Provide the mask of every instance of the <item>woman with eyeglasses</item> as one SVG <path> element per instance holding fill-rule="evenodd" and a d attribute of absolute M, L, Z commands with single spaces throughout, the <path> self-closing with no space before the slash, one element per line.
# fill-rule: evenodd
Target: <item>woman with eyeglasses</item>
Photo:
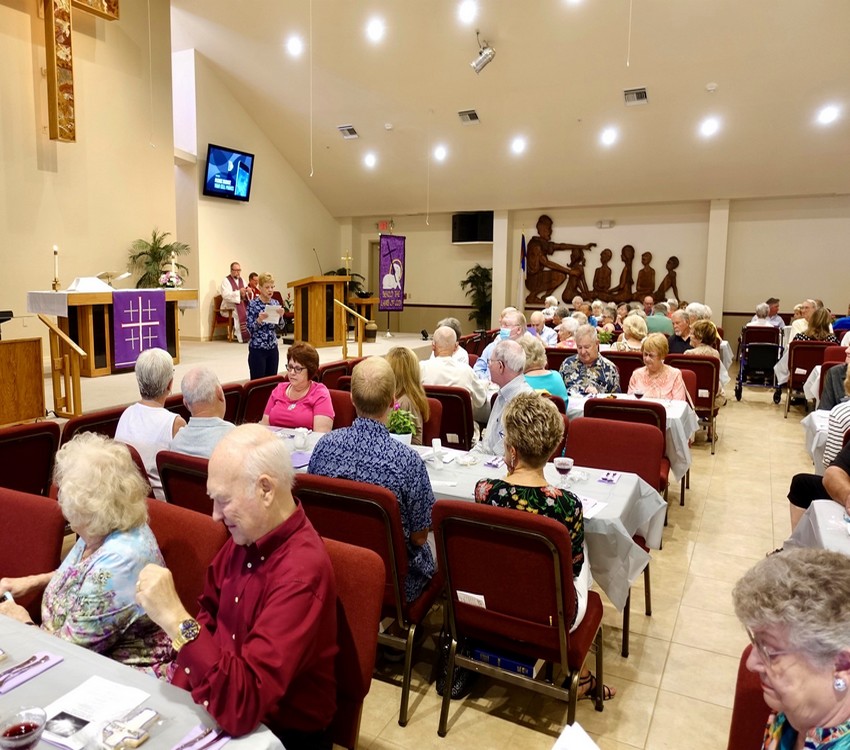
<path fill-rule="evenodd" d="M 251 336 L 249 343 L 248 358 L 250 380 L 278 374 L 279 352 L 277 339 L 276 326 L 268 320 L 269 316 L 266 310 L 266 305 L 279 306 L 278 302 L 272 296 L 275 286 L 274 278 L 269 273 L 261 273 L 258 278 L 259 295 L 251 300 L 247 307 L 246 324 Z"/>
<path fill-rule="evenodd" d="M 333 426 L 334 411 L 329 391 L 325 385 L 312 380 L 319 368 L 319 355 L 314 346 L 304 342 L 296 342 L 287 350 L 287 366 L 288 381 L 282 383 L 275 388 L 268 401 L 261 424 L 279 427 L 292 428 L 305 427 L 321 433 L 330 432 Z"/>
<path fill-rule="evenodd" d="M 770 556 L 759 562 L 740 579 L 732 592 L 735 610 L 753 645 L 746 662 L 747 668 L 759 676 L 765 702 L 771 710 L 761 750 L 845 750 L 850 747 L 850 583 L 850 557 L 840 553 L 819 549 L 791 549 Z"/>

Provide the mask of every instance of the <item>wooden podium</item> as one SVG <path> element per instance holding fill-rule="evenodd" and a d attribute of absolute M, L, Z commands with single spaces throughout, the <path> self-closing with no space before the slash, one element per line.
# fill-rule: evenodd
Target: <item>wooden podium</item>
<path fill-rule="evenodd" d="M 334 299 L 344 303 L 345 284 L 350 280 L 350 276 L 315 276 L 289 282 L 288 287 L 294 288 L 295 312 L 294 336 L 297 341 L 305 341 L 317 348 L 333 346 L 341 346 L 347 333 L 344 309 L 334 304 Z"/>
<path fill-rule="evenodd" d="M 0 381 L 0 426 L 39 419 L 45 417 L 44 376 L 43 371 L 42 342 L 40 338 L 0 340 L 0 372 L 5 373 Z"/>

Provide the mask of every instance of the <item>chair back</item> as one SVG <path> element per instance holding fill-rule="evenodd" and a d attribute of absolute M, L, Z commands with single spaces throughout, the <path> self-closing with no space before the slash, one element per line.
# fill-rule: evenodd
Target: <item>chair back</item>
<path fill-rule="evenodd" d="M 551 394 L 545 391 L 541 391 L 541 395 L 554 403 L 560 414 L 566 415 L 567 411 L 566 404 L 561 396 Z"/>
<path fill-rule="evenodd" d="M 235 382 L 222 385 L 225 401 L 225 413 L 223 417 L 224 420 L 235 424 L 239 415 L 239 411 L 241 406 L 243 390 L 242 383 Z"/>
<path fill-rule="evenodd" d="M 271 394 L 278 385 L 286 380 L 282 374 L 246 381 L 242 386 L 242 391 L 240 412 L 237 418 L 236 424 L 260 422 Z"/>
<path fill-rule="evenodd" d="M 770 710 L 764 700 L 759 676 L 746 668 L 746 662 L 753 645 L 748 644 L 741 655 L 736 684 L 727 750 L 750 750 L 761 747 Z"/>
<path fill-rule="evenodd" d="M 432 514 L 438 557 L 438 565 L 446 578 L 449 624 L 453 636 L 470 638 L 495 648 L 546 659 L 568 671 L 568 644 L 570 623 L 576 606 L 572 570 L 572 551 L 569 533 L 564 525 L 553 519 L 508 509 L 462 501 L 439 500 L 435 505 Z M 458 592 L 471 592 L 484 598 L 486 608 L 462 602 Z"/>
<path fill-rule="evenodd" d="M 214 295 L 213 301 L 212 314 L 210 322 L 210 341 L 213 340 L 217 329 L 222 326 L 226 327 L 227 331 L 227 340 L 231 341 L 233 337 L 233 319 L 230 311 L 222 311 L 221 307 L 223 300 L 222 295 Z"/>
<path fill-rule="evenodd" d="M 633 473 L 639 476 L 653 488 L 658 487 L 662 459 L 665 447 L 665 437 L 658 427 L 644 424 L 587 417 L 572 419 L 566 450 L 566 456 L 573 458 L 576 466 Z M 600 446 L 623 446 L 608 450 L 600 450 Z"/>
<path fill-rule="evenodd" d="M 440 401 L 442 405 L 440 436 L 443 446 L 467 451 L 471 449 L 474 432 L 474 424 L 471 394 L 464 388 L 449 386 L 423 385 L 427 397 Z"/>
<path fill-rule="evenodd" d="M 846 347 L 835 345 L 828 345 L 824 351 L 823 360 L 824 363 L 829 362 L 836 362 L 843 363 L 846 359 Z"/>
<path fill-rule="evenodd" d="M 643 365 L 643 361 L 641 352 L 622 351 L 612 351 L 602 352 L 601 355 L 615 364 L 618 368 L 620 381 L 621 391 L 626 392 L 632 375 L 635 370 Z M 669 364 L 669 360 L 665 361 Z"/>
<path fill-rule="evenodd" d="M 545 349 L 547 364 L 547 369 L 555 372 L 559 372 L 561 366 L 566 358 L 577 354 L 575 349 L 547 347 Z"/>
<path fill-rule="evenodd" d="M 717 357 L 710 355 L 688 355 L 672 354 L 665 357 L 665 363 L 681 370 L 690 370 L 696 375 L 697 383 L 696 395 L 693 405 L 698 416 L 708 418 L 714 417 L 719 409 L 715 401 L 719 388 L 720 361 Z"/>
<path fill-rule="evenodd" d="M 480 357 L 476 354 L 468 352 L 468 364 L 471 368 L 475 365 L 479 358 Z"/>
<path fill-rule="evenodd" d="M 56 422 L 44 421 L 0 428 L 0 486 L 32 494 L 45 496 L 49 494 L 55 456 L 60 440 L 60 429 Z"/>
<path fill-rule="evenodd" d="M 565 450 L 569 432 L 570 422 L 569 417 L 565 414 L 561 414 L 564 425 L 564 432 L 562 437 L 550 456 L 549 461 L 554 461 L 555 458 L 565 455 Z"/>
<path fill-rule="evenodd" d="M 661 404 L 656 402 L 637 400 L 587 399 L 584 408 L 584 416 L 599 419 L 609 419 L 628 422 L 646 424 L 658 427 L 663 435 L 666 435 L 666 408 Z"/>
<path fill-rule="evenodd" d="M 352 400 L 350 391 L 337 390 L 329 387 L 329 391 L 334 411 L 333 429 L 337 429 L 351 426 L 356 416 L 356 412 Z"/>
<path fill-rule="evenodd" d="M 681 370 L 683 381 L 689 396 L 691 405 L 696 404 L 697 390 L 697 376 L 692 370 Z"/>
<path fill-rule="evenodd" d="M 788 361 L 789 371 L 789 388 L 793 390 L 801 390 L 809 375 L 815 366 L 823 362 L 826 349 L 832 345 L 827 342 L 815 341 L 792 340 L 789 345 L 789 357 Z"/>
<path fill-rule="evenodd" d="M 458 340 L 458 345 L 466 350 L 468 354 L 474 352 L 474 342 L 476 337 L 475 333 L 462 335 Z"/>
<path fill-rule="evenodd" d="M 166 564 L 173 576 L 176 590 L 183 605 L 192 616 L 196 616 L 199 609 L 199 599 L 202 593 L 207 570 L 212 560 L 227 540 L 228 534 L 224 524 L 213 520 L 210 516 L 153 499 L 148 499 L 149 518 L 148 523 L 153 532 Z"/>
<path fill-rule="evenodd" d="M 188 407 L 184 406 L 182 394 L 174 394 L 166 398 L 164 405 L 165 409 L 179 415 L 187 422 L 192 417 Z"/>
<path fill-rule="evenodd" d="M 741 347 L 744 351 L 749 344 L 758 343 L 774 344 L 780 347 L 782 340 L 782 329 L 772 325 L 769 326 L 754 325 L 743 327 L 741 335 Z"/>
<path fill-rule="evenodd" d="M 385 570 L 381 558 L 373 551 L 325 538 L 324 543 L 333 567 L 337 592 L 337 638 L 339 649 L 335 663 L 337 690 L 337 705 L 331 731 L 334 744 L 354 750 L 358 738 L 363 702 L 370 689 L 375 659 L 385 581 Z"/>
<path fill-rule="evenodd" d="M 213 503 L 206 492 L 209 459 L 170 451 L 159 451 L 156 457 L 157 466 L 166 500 L 170 503 L 212 517 Z"/>
<path fill-rule="evenodd" d="M 408 561 L 398 502 L 395 495 L 386 488 L 370 484 L 309 474 L 297 474 L 292 492 L 301 504 L 307 516 L 320 536 L 371 550 L 381 556 L 385 569 L 384 607 L 394 608 L 401 622 L 405 605 L 403 582 L 408 572 Z"/>
<path fill-rule="evenodd" d="M 340 377 L 337 381 L 336 390 L 345 391 L 351 392 L 351 375 L 346 375 Z"/>
<path fill-rule="evenodd" d="M 118 406 L 81 415 L 70 418 L 63 428 L 60 441 L 60 445 L 67 443 L 79 432 L 93 432 L 105 435 L 110 438 L 114 438 L 119 420 L 127 406 Z"/>
<path fill-rule="evenodd" d="M 431 446 L 433 438 L 440 438 L 441 434 L 442 418 L 443 407 L 441 402 L 434 398 L 429 397 L 427 400 L 429 408 L 429 417 L 424 423 L 422 429 L 423 433 L 422 438 L 422 444 L 426 446 Z"/>
<path fill-rule="evenodd" d="M 60 565 L 65 526 L 65 520 L 57 503 L 49 498 L 0 487 L 0 504 L 3 514 L 3 520 L 0 524 L 0 569 L 5 577 L 18 577 L 54 571 Z M 41 595 L 41 591 L 17 599 L 17 603 L 25 608 L 34 622 L 40 622 Z"/>
<path fill-rule="evenodd" d="M 148 497 L 154 497 L 153 492 L 150 486 L 150 481 L 145 464 L 138 451 L 133 445 L 126 443 L 122 444 L 126 447 L 130 454 L 131 458 L 146 484 L 148 485 Z M 56 497 L 58 498 L 58 487 Z"/>
<path fill-rule="evenodd" d="M 340 377 L 350 375 L 350 369 L 348 360 L 340 360 L 320 365 L 313 380 L 323 384 L 329 389 L 336 389 L 338 381 Z"/>

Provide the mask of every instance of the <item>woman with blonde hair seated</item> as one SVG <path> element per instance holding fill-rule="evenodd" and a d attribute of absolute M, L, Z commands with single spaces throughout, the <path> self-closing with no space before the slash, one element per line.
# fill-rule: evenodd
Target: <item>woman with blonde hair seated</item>
<path fill-rule="evenodd" d="M 647 335 L 647 327 L 644 318 L 637 314 L 628 314 L 623 322 L 623 333 L 621 339 L 614 344 L 612 349 L 618 351 L 641 351 L 642 344 Z"/>
<path fill-rule="evenodd" d="M 395 376 L 396 387 L 395 392 L 395 400 L 399 408 L 410 412 L 416 425 L 416 431 L 411 439 L 411 443 L 415 445 L 422 445 L 423 425 L 431 415 L 426 395 L 419 379 L 420 375 L 419 361 L 410 349 L 403 347 L 393 347 L 388 352 L 386 356 Z"/>
<path fill-rule="evenodd" d="M 822 341 L 835 344 L 839 344 L 839 340 L 832 332 L 830 326 L 830 317 L 828 311 L 823 306 L 815 309 L 811 316 L 808 327 L 804 333 L 797 333 L 792 340 L 797 341 Z"/>
<path fill-rule="evenodd" d="M 539 338 L 529 335 L 524 335 L 518 340 L 526 355 L 526 364 L 524 374 L 526 382 L 537 392 L 544 392 L 561 397 L 566 404 L 568 397 L 567 391 L 563 379 L 557 371 L 552 371 L 547 368 L 547 358 L 545 350 Z"/>
<path fill-rule="evenodd" d="M 722 363 L 718 348 L 720 337 L 715 324 L 709 320 L 699 320 L 691 327 L 690 340 L 691 348 L 682 353 L 688 356 L 710 356 L 721 362 L 718 386 L 718 392 L 715 399 L 715 405 L 720 406 L 726 405 L 727 400 L 725 394 L 724 386 L 729 380 L 728 373 Z"/>
<path fill-rule="evenodd" d="M 632 374 L 628 388 L 629 394 L 640 393 L 649 398 L 680 400 L 687 400 L 688 396 L 681 372 L 676 368 L 664 364 L 664 359 L 669 352 L 668 342 L 666 336 L 660 333 L 652 333 L 645 338 L 642 345 L 642 355 L 645 367 L 637 368 Z"/>
<path fill-rule="evenodd" d="M 43 589 L 41 629 L 63 639 L 159 677 L 164 677 L 171 655 L 171 640 L 145 613 L 135 600 L 139 572 L 149 563 L 164 566 L 164 561 L 149 525 L 147 506 L 148 487 L 125 446 L 100 434 L 84 432 L 79 434 L 59 450 L 56 456 L 54 479 L 59 488 L 58 501 L 64 516 L 79 538 L 57 570 L 18 578 L 0 578 L 0 594 L 10 592 L 14 598 Z M 12 602 L 2 602 L 0 613 L 31 625 L 27 611 Z"/>

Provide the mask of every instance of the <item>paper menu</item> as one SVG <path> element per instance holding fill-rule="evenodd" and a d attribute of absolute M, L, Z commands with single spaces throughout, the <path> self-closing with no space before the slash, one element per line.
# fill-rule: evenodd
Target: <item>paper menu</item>
<path fill-rule="evenodd" d="M 279 324 L 281 315 L 283 308 L 278 305 L 272 305 L 270 304 L 265 306 L 264 311 L 267 316 L 264 322 L 275 325 Z"/>

